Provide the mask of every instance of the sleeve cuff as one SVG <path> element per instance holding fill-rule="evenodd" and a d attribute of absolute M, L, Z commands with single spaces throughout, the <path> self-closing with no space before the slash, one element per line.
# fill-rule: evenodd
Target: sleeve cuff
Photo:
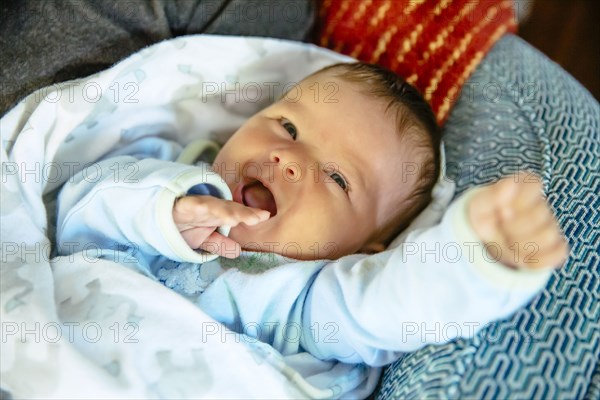
<path fill-rule="evenodd" d="M 552 268 L 538 270 L 522 269 L 514 269 L 507 266 L 496 260 L 488 254 L 483 242 L 482 243 L 470 224 L 468 218 L 468 205 L 474 194 L 476 194 L 482 188 L 477 187 L 468 190 L 457 199 L 449 208 L 447 218 L 449 218 L 454 233 L 465 254 L 469 254 L 469 262 L 477 272 L 495 286 L 502 288 L 518 289 L 529 290 L 542 287 L 547 281 L 553 270 Z"/>
<path fill-rule="evenodd" d="M 231 192 L 220 176 L 207 168 L 203 165 L 202 169 L 195 168 L 187 171 L 177 177 L 167 185 L 160 194 L 157 202 L 156 215 L 159 228 L 166 240 L 171 250 L 171 254 L 163 254 L 168 258 L 182 262 L 203 263 L 216 259 L 218 255 L 206 252 L 202 250 L 193 250 L 184 240 L 173 220 L 172 211 L 174 203 L 177 198 L 186 194 L 191 187 L 200 184 L 209 184 L 216 188 L 222 198 L 226 200 L 231 200 L 232 196 Z M 230 226 L 221 226 L 216 230 L 220 233 L 227 236 L 230 230 Z"/>

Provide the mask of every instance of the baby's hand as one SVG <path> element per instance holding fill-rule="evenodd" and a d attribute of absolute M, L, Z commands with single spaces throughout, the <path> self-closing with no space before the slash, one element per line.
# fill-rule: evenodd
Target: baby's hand
<path fill-rule="evenodd" d="M 187 244 L 194 249 L 201 249 L 214 252 L 216 247 L 216 254 L 230 258 L 234 258 L 240 255 L 240 245 L 230 238 L 223 235 L 216 231 L 217 227 L 224 225 L 235 226 L 242 222 L 248 225 L 254 225 L 267 220 L 270 215 L 268 211 L 249 207 L 241 204 L 211 196 L 195 195 L 191 196 L 185 196 L 176 200 L 173 209 L 173 220 Z"/>
<path fill-rule="evenodd" d="M 475 194 L 468 205 L 468 219 L 477 235 L 487 245 L 487 249 L 491 256 L 505 265 L 514 268 L 525 268 L 536 269 L 552 266 L 561 267 L 568 255 L 569 249 L 567 241 L 561 233 L 556 220 L 549 206 L 542 195 L 542 185 L 539 177 L 531 173 L 521 173 L 503 179 L 482 189 Z"/>

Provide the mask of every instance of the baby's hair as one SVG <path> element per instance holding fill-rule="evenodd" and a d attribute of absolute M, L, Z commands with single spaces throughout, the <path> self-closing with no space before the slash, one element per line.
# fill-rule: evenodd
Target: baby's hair
<path fill-rule="evenodd" d="M 432 191 L 440 172 L 440 153 L 441 131 L 436 122 L 435 117 L 429 105 L 415 87 L 409 84 L 397 74 L 385 68 L 377 65 L 358 62 L 333 64 L 320 70 L 314 74 L 331 73 L 336 77 L 364 88 L 366 93 L 387 103 L 385 112 L 394 112 L 398 132 L 403 143 L 409 143 L 414 147 L 411 151 L 419 152 L 421 160 L 417 173 L 417 184 L 415 188 L 398 208 L 397 212 L 386 226 L 374 235 L 387 246 L 400 232 L 406 228 L 431 201 L 432 197 Z"/>

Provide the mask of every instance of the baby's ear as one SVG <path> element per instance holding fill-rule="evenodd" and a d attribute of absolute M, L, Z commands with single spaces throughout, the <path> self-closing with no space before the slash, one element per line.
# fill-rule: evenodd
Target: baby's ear
<path fill-rule="evenodd" d="M 378 242 L 372 241 L 374 242 L 369 242 L 362 246 L 361 250 L 360 248 L 360 253 L 365 254 L 375 254 L 383 251 L 387 248 L 386 247 L 382 242 Z"/>

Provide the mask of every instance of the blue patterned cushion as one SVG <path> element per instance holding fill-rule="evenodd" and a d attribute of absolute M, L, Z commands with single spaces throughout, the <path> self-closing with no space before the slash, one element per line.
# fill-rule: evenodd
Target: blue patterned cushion
<path fill-rule="evenodd" d="M 404 357 L 386 369 L 378 395 L 378 399 L 439 397 L 449 398 L 600 398 L 600 257 L 598 249 L 600 241 L 600 107 L 597 101 L 574 79 L 536 50 L 515 36 L 507 35 L 491 51 L 468 82 L 445 127 L 449 173 L 457 182 L 458 193 L 474 185 L 493 181 L 509 173 L 525 169 L 537 171 L 543 178 L 548 198 L 571 245 L 570 257 L 566 266 L 553 275 L 544 291 L 535 298 L 530 305 L 516 313 L 512 318 L 489 325 L 472 340 L 458 340 L 442 346 L 428 346 Z"/>

